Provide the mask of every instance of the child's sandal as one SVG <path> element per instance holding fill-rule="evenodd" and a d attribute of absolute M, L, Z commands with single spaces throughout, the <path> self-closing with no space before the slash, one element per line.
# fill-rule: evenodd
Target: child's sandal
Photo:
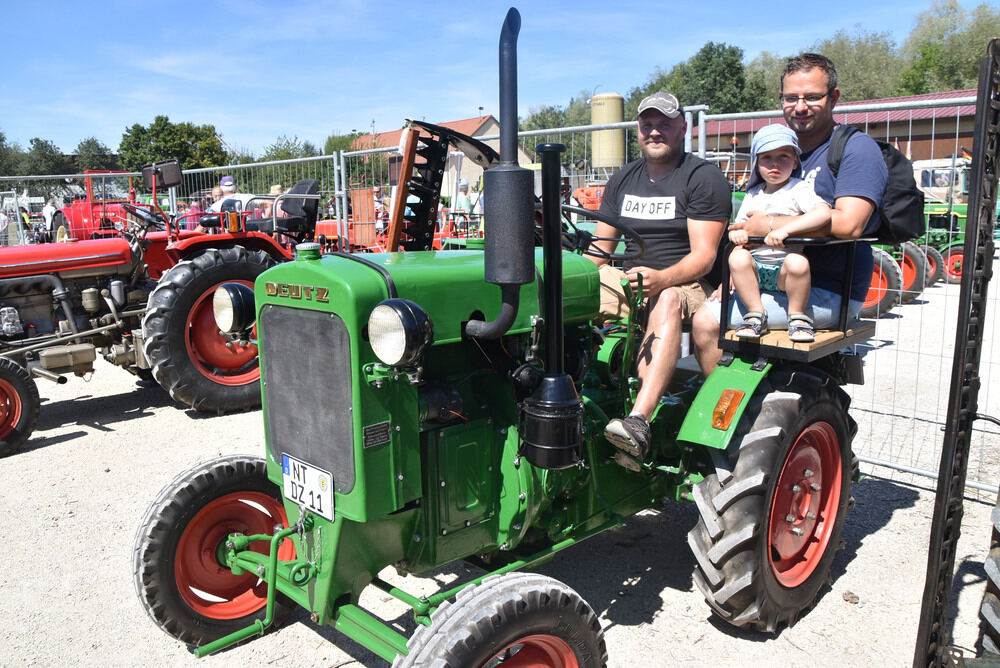
<path fill-rule="evenodd" d="M 789 314 L 788 336 L 791 341 L 796 342 L 813 342 L 815 339 L 815 333 L 813 321 L 810 317 L 804 314 Z"/>
<path fill-rule="evenodd" d="M 767 333 L 767 316 L 765 312 L 749 311 L 743 315 L 743 323 L 735 331 L 735 335 L 739 338 L 760 338 L 763 334 Z"/>

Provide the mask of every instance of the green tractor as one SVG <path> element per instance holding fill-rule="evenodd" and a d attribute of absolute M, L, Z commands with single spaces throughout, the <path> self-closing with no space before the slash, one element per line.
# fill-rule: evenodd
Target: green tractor
<path fill-rule="evenodd" d="M 511 9 L 501 33 L 501 163 L 486 172 L 487 218 L 485 249 L 321 256 L 316 245 L 300 244 L 297 259 L 264 272 L 252 290 L 230 283 L 216 293 L 216 315 L 222 331 L 248 331 L 255 321 L 261 360 L 266 456 L 223 456 L 175 477 L 151 505 L 136 534 L 134 584 L 143 605 L 156 624 L 203 656 L 262 633 L 297 605 L 397 666 L 476 666 L 487 665 L 601 666 L 608 660 L 602 630 L 593 608 L 565 583 L 525 571 L 665 500 L 694 500 L 701 516 L 687 538 L 696 559 L 694 580 L 713 610 L 731 625 L 769 631 L 792 624 L 813 604 L 828 581 L 858 470 L 850 445 L 856 429 L 842 383 L 859 381 L 860 359 L 838 352 L 870 335 L 874 324 L 865 321 L 852 331 L 819 332 L 814 344 L 791 344 L 781 332 L 755 345 L 724 339 L 724 362 L 707 378 L 681 368 L 651 422 L 655 446 L 636 472 L 620 466 L 602 431 L 610 418 L 627 414 L 638 382 L 632 375 L 642 328 L 635 321 L 598 324 L 599 278 L 596 264 L 561 244 L 589 248 L 589 235 L 561 229 L 559 168 L 561 145 L 542 144 L 541 249 L 535 249 L 533 172 L 516 166 L 516 40 L 521 18 Z M 401 573 L 425 573 L 459 560 L 475 563 L 484 574 L 433 595 L 419 596 L 385 580 L 378 574 L 392 565 Z M 361 593 L 375 589 L 412 607 L 416 630 L 409 638 L 362 607 Z"/>

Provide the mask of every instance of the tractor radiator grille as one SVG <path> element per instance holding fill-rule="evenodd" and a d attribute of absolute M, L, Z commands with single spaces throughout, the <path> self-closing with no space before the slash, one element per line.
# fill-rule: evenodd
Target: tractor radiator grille
<path fill-rule="evenodd" d="M 330 472 L 334 479 L 335 492 L 346 494 L 354 488 L 355 466 L 353 452 L 352 390 L 350 337 L 342 319 L 335 314 L 277 306 L 268 304 L 261 311 L 260 328 L 264 335 L 261 342 L 262 377 L 267 445 L 272 457 L 280 463 L 282 452 Z"/>

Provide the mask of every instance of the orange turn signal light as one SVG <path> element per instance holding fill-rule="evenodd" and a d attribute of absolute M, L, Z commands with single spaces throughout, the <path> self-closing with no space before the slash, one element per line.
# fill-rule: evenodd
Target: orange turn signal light
<path fill-rule="evenodd" d="M 727 431 L 745 395 L 745 392 L 733 389 L 726 389 L 721 395 L 712 413 L 712 426 L 717 429 Z"/>
<path fill-rule="evenodd" d="M 228 231 L 231 233 L 237 233 L 240 231 L 240 227 L 239 214 L 235 212 L 228 212 L 227 223 Z"/>

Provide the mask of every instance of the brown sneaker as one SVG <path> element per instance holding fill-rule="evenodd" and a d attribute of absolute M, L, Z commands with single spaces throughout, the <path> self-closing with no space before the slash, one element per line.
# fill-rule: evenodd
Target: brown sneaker
<path fill-rule="evenodd" d="M 631 415 L 624 418 L 617 418 L 610 420 L 605 429 L 605 438 L 617 448 L 640 461 L 644 461 L 649 451 L 651 436 L 650 426 L 647 420 L 642 415 Z"/>

